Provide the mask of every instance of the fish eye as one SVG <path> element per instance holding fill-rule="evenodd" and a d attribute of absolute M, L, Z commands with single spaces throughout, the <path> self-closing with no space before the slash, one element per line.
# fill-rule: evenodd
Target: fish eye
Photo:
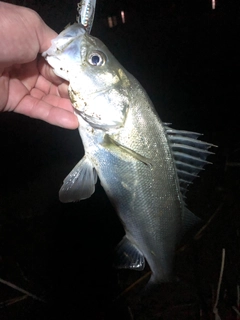
<path fill-rule="evenodd" d="M 104 64 L 106 60 L 106 59 L 105 55 L 102 52 L 96 51 L 94 52 L 93 52 L 89 55 L 88 60 L 89 63 L 94 66 L 100 66 L 104 65 Z"/>

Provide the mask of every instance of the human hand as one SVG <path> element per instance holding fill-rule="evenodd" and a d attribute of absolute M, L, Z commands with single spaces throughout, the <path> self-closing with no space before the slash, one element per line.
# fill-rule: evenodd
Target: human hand
<path fill-rule="evenodd" d="M 45 24 L 38 14 L 32 10 L 22 7 L 0 2 L 0 19 L 1 23 L 0 36 L 1 43 L 0 58 L 0 111 L 12 111 L 45 121 L 65 128 L 74 129 L 78 127 L 78 121 L 73 112 L 73 108 L 68 97 L 67 83 L 55 75 L 52 69 L 44 59 L 39 54 L 48 49 L 51 44 L 51 39 L 55 38 L 57 34 Z"/>

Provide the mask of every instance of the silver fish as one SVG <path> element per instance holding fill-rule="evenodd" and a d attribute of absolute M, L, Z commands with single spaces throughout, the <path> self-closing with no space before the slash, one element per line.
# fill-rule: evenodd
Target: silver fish
<path fill-rule="evenodd" d="M 176 246 L 183 232 L 198 220 L 186 207 L 184 199 L 188 186 L 207 162 L 208 149 L 213 145 L 197 140 L 198 134 L 193 132 L 174 130 L 160 120 L 156 111 L 146 92 L 135 78 L 125 70 L 100 40 L 89 35 L 87 31 L 79 24 L 73 24 L 61 33 L 52 41 L 52 45 L 43 55 L 52 67 L 57 75 L 69 81 L 69 95 L 79 121 L 79 130 L 86 154 L 65 179 L 60 192 L 60 201 L 65 202 L 77 201 L 88 198 L 93 194 L 98 176 L 105 191 L 117 212 L 124 227 L 126 234 L 117 248 L 119 258 L 120 268 L 128 268 L 138 270 L 144 270 L 146 258 L 152 272 L 150 283 L 156 283 L 165 282 L 171 280 L 173 263 Z"/>

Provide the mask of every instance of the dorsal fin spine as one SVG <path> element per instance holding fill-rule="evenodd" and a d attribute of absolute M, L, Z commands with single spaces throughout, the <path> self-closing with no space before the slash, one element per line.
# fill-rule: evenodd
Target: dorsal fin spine
<path fill-rule="evenodd" d="M 211 164 L 206 159 L 208 155 L 213 154 L 213 152 L 207 150 L 210 148 L 215 146 L 213 145 L 197 139 L 201 134 L 194 132 L 185 131 L 181 130 L 176 130 L 169 127 L 169 123 L 165 127 L 166 133 L 168 137 L 176 167 L 176 171 L 178 176 L 180 188 L 183 198 L 187 190 L 188 185 L 191 184 L 195 177 L 198 177 L 198 173 L 202 170 L 205 164 Z"/>

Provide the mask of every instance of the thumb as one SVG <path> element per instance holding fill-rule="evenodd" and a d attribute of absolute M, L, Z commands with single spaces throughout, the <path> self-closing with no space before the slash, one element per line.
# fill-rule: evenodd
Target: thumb
<path fill-rule="evenodd" d="M 38 16 L 39 20 L 38 21 L 38 26 L 36 26 L 35 31 L 37 35 L 39 43 L 39 52 L 41 53 L 47 50 L 51 45 L 51 40 L 57 37 L 58 34 L 53 30 L 42 20 L 40 16 Z"/>

